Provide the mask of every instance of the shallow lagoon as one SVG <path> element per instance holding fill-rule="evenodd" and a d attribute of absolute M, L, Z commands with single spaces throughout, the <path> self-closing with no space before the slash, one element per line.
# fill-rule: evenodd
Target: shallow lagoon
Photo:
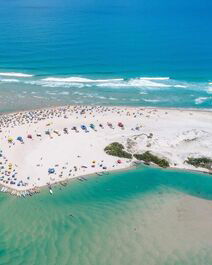
<path fill-rule="evenodd" d="M 182 171 L 166 170 L 145 167 L 125 172 L 118 172 L 103 176 L 90 177 L 88 181 L 80 182 L 76 180 L 69 183 L 66 187 L 60 186 L 54 187 L 52 197 L 46 189 L 39 194 L 25 199 L 14 197 L 0 193 L 1 216 L 0 221 L 0 264 L 65 264 L 83 265 L 90 264 L 94 265 L 145 264 L 210 264 L 212 260 L 211 248 L 212 242 L 207 237 L 211 238 L 210 222 L 206 222 L 205 216 L 211 211 L 212 187 L 212 179 L 210 175 Z M 192 199 L 196 205 L 200 203 L 203 213 L 198 213 L 199 209 L 190 212 L 193 206 Z"/>

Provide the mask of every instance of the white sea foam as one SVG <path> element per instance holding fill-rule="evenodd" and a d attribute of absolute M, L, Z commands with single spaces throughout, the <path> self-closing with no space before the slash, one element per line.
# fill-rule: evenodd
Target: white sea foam
<path fill-rule="evenodd" d="M 199 97 L 195 99 L 195 104 L 201 104 L 207 100 L 211 98 L 209 97 Z"/>
<path fill-rule="evenodd" d="M 16 83 L 21 82 L 19 80 L 15 79 L 0 79 L 1 82 L 10 83 Z"/>
<path fill-rule="evenodd" d="M 32 97 L 40 99 L 44 99 L 44 97 L 40 96 L 33 95 L 35 96 Z"/>
<path fill-rule="evenodd" d="M 169 77 L 140 77 L 140 79 L 147 80 L 168 80 L 171 78 Z"/>
<path fill-rule="evenodd" d="M 151 88 L 162 88 L 169 87 L 172 85 L 163 82 L 166 81 L 170 78 L 161 77 L 160 79 L 159 77 L 153 78 L 143 78 L 145 77 L 139 78 L 125 79 L 121 78 L 113 79 L 93 79 L 78 77 L 71 77 L 61 78 L 53 77 L 49 77 L 47 78 L 41 79 L 39 80 L 25 81 L 26 84 L 39 85 L 45 87 L 63 87 L 68 88 L 75 87 L 79 88 L 96 86 L 97 87 L 119 88 L 126 88 L 131 87 L 140 88 L 144 87 Z"/>
<path fill-rule="evenodd" d="M 161 82 L 154 82 L 146 79 L 140 78 L 136 78 L 134 79 L 125 80 L 118 82 L 108 82 L 102 83 L 95 85 L 98 87 L 104 87 L 121 88 L 126 88 L 130 87 L 141 88 L 159 88 L 164 87 L 162 88 L 169 87 L 170 87 L 170 84 L 166 84 Z"/>
<path fill-rule="evenodd" d="M 62 82 L 71 83 L 69 82 L 74 83 L 102 83 L 111 81 L 118 82 L 116 81 L 121 81 L 124 79 L 107 79 L 109 80 L 105 79 L 92 79 L 77 77 L 58 78 L 51 77 L 49 78 L 42 79 L 42 81 L 47 82 L 60 82 L 64 83 Z"/>
<path fill-rule="evenodd" d="M 57 95 L 57 93 L 55 92 L 50 91 L 46 91 L 46 94 L 51 95 Z"/>
<path fill-rule="evenodd" d="M 32 77 L 33 75 L 21 73 L 11 72 L 0 72 L 0 76 L 16 77 Z"/>
<path fill-rule="evenodd" d="M 187 86 L 185 85 L 174 85 L 174 87 L 179 88 L 187 88 Z"/>
<path fill-rule="evenodd" d="M 207 89 L 207 91 L 210 95 L 212 92 L 212 82 L 209 82 L 209 85 Z"/>
<path fill-rule="evenodd" d="M 154 99 L 142 99 L 143 101 L 148 102 L 152 102 L 152 103 L 156 102 L 160 102 L 160 100 Z"/>
<path fill-rule="evenodd" d="M 212 94 L 212 88 L 211 83 L 189 82 L 178 80 L 172 79 L 169 77 L 141 77 L 125 79 L 123 78 L 94 79 L 75 76 L 71 77 L 57 77 L 37 78 L 33 78 L 29 80 L 22 79 L 25 84 L 27 84 L 39 86 L 52 88 L 77 89 L 85 89 L 89 88 L 92 89 L 99 88 L 108 89 L 106 88 L 113 89 L 136 89 L 141 91 L 140 94 L 147 93 L 148 90 L 152 90 L 177 89 L 177 88 L 182 89 L 188 89 L 196 91 L 202 90 Z"/>
<path fill-rule="evenodd" d="M 67 91 L 63 91 L 58 94 L 62 95 L 67 95 L 71 94 Z"/>

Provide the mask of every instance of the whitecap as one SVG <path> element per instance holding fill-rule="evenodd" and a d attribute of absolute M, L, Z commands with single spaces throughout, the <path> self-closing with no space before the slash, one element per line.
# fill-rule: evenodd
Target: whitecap
<path fill-rule="evenodd" d="M 60 78 L 50 77 L 48 78 L 43 79 L 40 81 L 49 82 L 62 82 L 62 83 L 64 82 L 71 83 L 69 82 L 74 83 L 99 83 L 113 81 L 118 82 L 116 81 L 121 81 L 124 79 L 107 79 L 109 80 L 105 79 L 91 79 L 79 77 L 72 77 Z"/>
<path fill-rule="evenodd" d="M 57 95 L 57 93 L 55 92 L 50 91 L 46 91 L 46 94 L 51 95 Z"/>
<path fill-rule="evenodd" d="M 0 79 L 1 82 L 12 83 L 17 83 L 20 81 L 16 79 Z"/>
<path fill-rule="evenodd" d="M 58 94 L 62 95 L 69 95 L 69 92 L 67 91 L 63 91 Z"/>
<path fill-rule="evenodd" d="M 174 87 L 179 88 L 187 88 L 187 86 L 183 85 L 174 85 Z"/>
<path fill-rule="evenodd" d="M 0 72 L 0 76 L 4 76 L 15 77 L 31 77 L 34 75 L 21 73 L 13 72 Z"/>
<path fill-rule="evenodd" d="M 140 77 L 140 79 L 147 80 L 168 80 L 171 78 L 169 77 Z"/>
<path fill-rule="evenodd" d="M 35 98 L 42 99 L 45 97 L 34 95 L 33 97 Z"/>
<path fill-rule="evenodd" d="M 156 102 L 160 102 L 160 100 L 154 99 L 141 99 L 146 102 L 150 102 L 155 103 Z"/>
<path fill-rule="evenodd" d="M 195 104 L 201 104 L 207 100 L 209 98 L 207 97 L 199 97 L 195 99 Z"/>

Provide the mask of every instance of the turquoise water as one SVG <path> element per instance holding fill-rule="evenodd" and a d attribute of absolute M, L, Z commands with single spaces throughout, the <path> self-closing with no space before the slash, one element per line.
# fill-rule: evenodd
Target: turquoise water
<path fill-rule="evenodd" d="M 172 1 L 163 0 L 159 2 L 155 0 L 148 1 L 132 0 L 105 1 L 89 0 L 80 1 L 56 0 L 15 0 L 11 1 L 2 1 L 0 8 L 0 73 L 9 75 L 0 75 L 0 111 L 7 111 L 25 108 L 66 104 L 80 104 L 139 105 L 148 106 L 212 108 L 212 87 L 211 83 L 212 65 L 212 49 L 211 43 L 212 37 L 211 1 L 207 0 L 203 2 L 199 0 L 189 1 L 178 0 Z M 139 79 L 143 77 L 163 77 L 170 78 L 165 80 L 157 79 L 151 80 Z M 16 74 L 21 73 L 31 75 L 26 78 Z M 114 77 L 120 80 L 113 81 Z"/>
<path fill-rule="evenodd" d="M 27 264 L 40 265 L 45 264 L 104 265 L 154 264 L 161 265 L 182 264 L 211 264 L 212 260 L 211 249 L 211 242 L 200 236 L 196 241 L 195 236 L 195 231 L 190 239 L 189 234 L 189 226 L 193 224 L 193 220 L 189 218 L 185 226 L 184 240 L 176 232 L 177 226 L 172 227 L 173 219 L 169 219 L 165 212 L 169 204 L 180 200 L 186 195 L 190 195 L 197 199 L 204 199 L 209 202 L 212 198 L 212 177 L 207 175 L 150 168 L 142 168 L 126 172 L 116 173 L 101 177 L 93 177 L 84 182 L 73 181 L 66 187 L 55 187 L 53 197 L 45 190 L 39 194 L 26 199 L 15 198 L 4 194 L 0 194 L 1 217 L 0 222 L 0 264 Z M 204 230 L 204 225 L 199 227 L 200 231 Z"/>

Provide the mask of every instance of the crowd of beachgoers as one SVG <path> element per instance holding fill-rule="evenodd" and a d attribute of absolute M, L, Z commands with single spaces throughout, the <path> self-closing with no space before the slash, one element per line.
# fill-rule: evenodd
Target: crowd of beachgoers
<path fill-rule="evenodd" d="M 106 127 L 110 129 L 110 134 L 118 128 L 123 131 L 125 128 L 123 121 L 118 119 L 116 123 L 112 123 L 109 116 L 107 122 L 101 120 L 101 116 L 115 115 L 121 118 L 123 114 L 134 119 L 142 115 L 139 109 L 135 109 L 134 111 L 129 111 L 128 109 L 113 107 L 87 106 L 64 106 L 64 107 L 44 109 L 22 112 L 6 114 L 0 116 L 0 131 L 2 135 L 1 142 L 6 143 L 8 151 L 18 148 L 21 153 L 20 144 L 23 145 L 36 141 L 42 141 L 46 137 L 52 139 L 59 136 L 80 133 L 99 132 L 103 131 Z M 38 186 L 34 184 L 30 185 L 34 177 L 28 176 L 23 180 L 18 171 L 19 166 L 8 158 L 4 151 L 0 149 L 0 185 L 3 184 L 2 191 L 6 191 L 11 188 L 15 190 L 20 190 L 23 194 L 27 194 L 27 189 L 37 191 Z M 87 168 L 90 167 L 94 169 L 98 172 L 103 172 L 108 170 L 107 164 L 105 163 L 104 159 L 93 160 L 91 159 L 90 166 L 82 162 L 81 168 L 66 161 L 62 164 L 55 164 L 46 171 L 46 175 L 50 176 L 46 182 L 46 185 L 50 185 L 55 182 L 61 181 L 65 178 L 67 178 L 79 176 L 79 174 L 86 175 Z M 65 123 L 69 126 L 57 129 L 52 127 L 53 123 L 60 123 L 61 119 L 70 121 Z M 119 159 L 115 159 L 111 169 L 116 169 L 123 161 Z M 79 120 L 78 125 L 71 125 L 71 116 L 75 120 L 73 121 Z M 43 159 L 41 155 L 39 164 L 36 164 L 37 167 L 43 167 Z M 135 126 L 130 129 L 132 130 L 140 130 L 138 125 L 135 121 Z M 43 127 L 38 125 L 45 121 L 45 127 Z M 86 123 L 87 117 L 92 123 Z M 21 130 L 13 130 L 16 128 L 25 128 Z M 36 176 L 37 181 L 40 181 L 40 177 Z M 85 178 L 79 177 L 79 180 L 84 180 Z M 15 135 L 14 131 L 21 132 Z M 61 144 L 67 145 L 68 143 L 61 142 Z M 82 156 L 77 155 L 78 159 Z M 29 127 L 23 127 L 27 125 Z"/>
<path fill-rule="evenodd" d="M 194 129 L 196 138 L 201 138 L 202 128 L 206 129 L 210 120 L 210 115 L 206 112 L 155 109 L 122 107 L 90 106 L 78 105 L 80 106 L 68 106 L 19 112 L 0 115 L 0 183 L 2 191 L 8 191 L 14 194 L 23 196 L 36 192 L 43 186 L 51 186 L 56 183 L 64 184 L 68 179 L 75 178 L 81 181 L 86 179 L 86 175 L 98 173 L 100 175 L 111 170 L 125 169 L 131 166 L 135 160 L 131 159 L 120 158 L 108 155 L 104 152 L 104 148 L 109 144 L 115 141 L 121 142 L 125 146 L 132 152 L 137 152 L 152 149 L 155 153 L 160 153 L 169 160 L 171 166 L 177 166 L 184 169 L 183 160 L 189 152 L 198 152 L 196 147 L 197 142 L 193 145 L 183 142 L 187 136 L 187 140 L 193 137 Z M 208 134 L 204 134 L 205 138 L 211 139 L 210 130 L 210 126 Z M 202 117 L 203 124 L 196 122 Z M 182 147 L 181 142 L 184 144 L 184 151 Z M 148 137 L 150 132 L 153 137 Z M 177 152 L 175 158 L 173 152 Z M 200 147 L 201 150 L 201 141 L 199 141 Z M 176 139 L 180 140 L 176 144 Z"/>

